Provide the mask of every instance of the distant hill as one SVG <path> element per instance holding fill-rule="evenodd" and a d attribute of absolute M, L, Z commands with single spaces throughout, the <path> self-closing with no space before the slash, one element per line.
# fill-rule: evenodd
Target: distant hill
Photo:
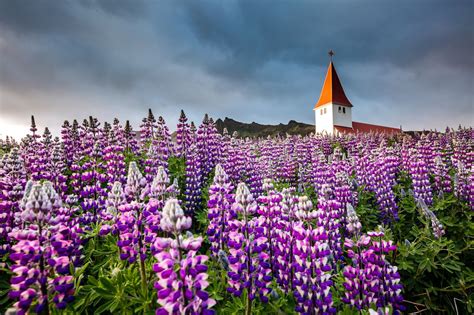
<path fill-rule="evenodd" d="M 240 137 L 263 137 L 290 134 L 292 135 L 299 134 L 304 136 L 314 132 L 314 125 L 297 122 L 293 120 L 289 120 L 288 124 L 268 125 L 259 124 L 254 122 L 250 123 L 243 123 L 227 117 L 224 120 L 217 118 L 216 125 L 217 129 L 221 134 L 225 127 L 231 136 L 236 130 Z"/>

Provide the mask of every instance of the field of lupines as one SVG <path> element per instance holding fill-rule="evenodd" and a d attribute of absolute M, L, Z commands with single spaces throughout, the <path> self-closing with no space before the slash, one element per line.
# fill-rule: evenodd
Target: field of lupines
<path fill-rule="evenodd" d="M 47 128 L 41 136 L 32 117 L 31 133 L 18 143 L 10 139 L 2 140 L 0 156 L 0 313 L 85 314 L 331 314 L 385 314 L 394 313 L 441 314 L 469 314 L 474 309 L 474 222 L 474 133 L 473 128 L 388 137 L 378 134 L 334 136 L 290 136 L 260 139 L 242 139 L 237 135 L 219 134 L 212 119 L 206 116 L 197 129 L 182 112 L 173 138 L 162 117 L 156 120 L 150 110 L 136 134 L 128 122 L 102 123 L 91 117 L 81 123 L 64 121 L 60 138 L 53 138 Z"/>

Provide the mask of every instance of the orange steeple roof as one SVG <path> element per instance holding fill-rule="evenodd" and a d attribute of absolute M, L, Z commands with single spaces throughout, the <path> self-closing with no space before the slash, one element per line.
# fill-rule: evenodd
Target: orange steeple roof
<path fill-rule="evenodd" d="M 353 106 L 350 102 L 346 96 L 338 76 L 333 63 L 331 59 L 327 72 L 326 76 L 320 96 L 318 101 L 315 106 L 315 108 L 331 102 L 335 104 L 351 107 Z M 330 54 L 331 58 L 332 56 L 331 52 Z"/>

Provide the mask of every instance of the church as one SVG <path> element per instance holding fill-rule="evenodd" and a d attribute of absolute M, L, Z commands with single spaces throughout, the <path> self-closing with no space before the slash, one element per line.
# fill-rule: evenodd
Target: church
<path fill-rule="evenodd" d="M 401 128 L 395 128 L 352 121 L 352 112 L 353 106 L 347 97 L 345 93 L 337 73 L 332 59 L 334 52 L 329 50 L 330 61 L 319 99 L 314 108 L 315 114 L 315 123 L 316 133 L 336 134 L 351 133 L 367 133 L 371 132 L 378 133 L 392 134 L 401 132 Z"/>

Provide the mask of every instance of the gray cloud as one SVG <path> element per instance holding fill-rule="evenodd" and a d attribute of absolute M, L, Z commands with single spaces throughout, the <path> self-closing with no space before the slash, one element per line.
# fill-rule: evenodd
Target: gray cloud
<path fill-rule="evenodd" d="M 63 119 L 81 118 L 90 114 L 109 120 L 115 116 L 123 120 L 131 118 L 136 127 L 149 106 L 165 117 L 172 128 L 182 107 L 193 120 L 200 120 L 206 111 L 215 117 L 229 116 L 239 120 L 267 123 L 285 122 L 291 119 L 313 123 L 312 107 L 318 98 L 327 65 L 327 51 L 330 47 L 336 51 L 336 66 L 348 95 L 355 105 L 354 119 L 373 123 L 403 125 L 405 129 L 440 128 L 459 124 L 474 125 L 473 95 L 474 43 L 472 23 L 474 13 L 472 1 L 401 1 L 394 3 L 375 1 L 302 1 L 298 2 L 260 1 L 92 1 L 0 1 L 0 125 L 26 125 L 30 114 L 41 116 L 37 121 L 57 131 Z M 0 134 L 9 132 L 0 126 Z"/>

